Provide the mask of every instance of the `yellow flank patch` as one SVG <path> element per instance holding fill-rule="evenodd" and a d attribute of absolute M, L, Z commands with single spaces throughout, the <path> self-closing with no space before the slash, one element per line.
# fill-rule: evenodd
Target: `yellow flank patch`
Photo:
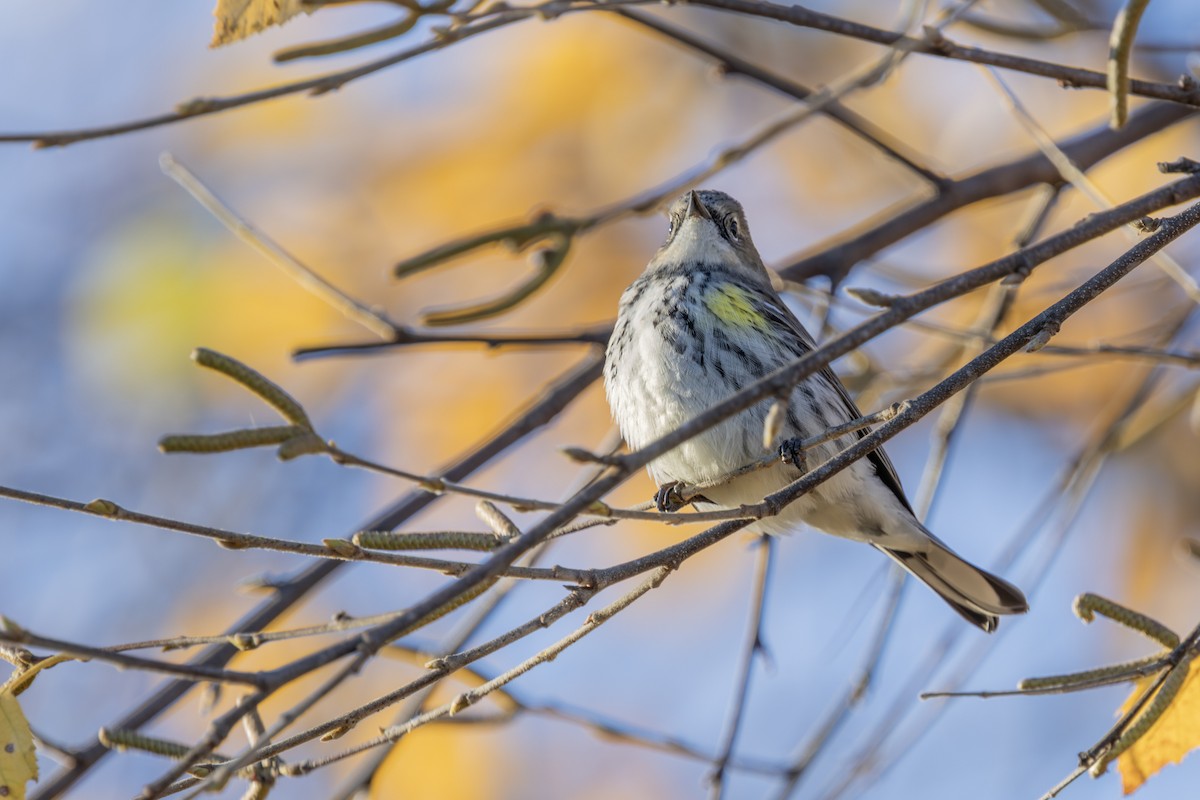
<path fill-rule="evenodd" d="M 751 327 L 765 331 L 769 325 L 767 319 L 755 309 L 747 293 L 741 288 L 731 284 L 721 284 L 706 295 L 704 301 L 709 311 L 719 319 L 731 325 L 742 327 Z"/>

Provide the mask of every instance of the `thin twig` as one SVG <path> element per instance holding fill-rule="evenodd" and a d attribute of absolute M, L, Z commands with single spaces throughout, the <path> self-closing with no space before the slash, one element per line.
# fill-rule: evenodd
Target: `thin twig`
<path fill-rule="evenodd" d="M 296 258 L 217 197 L 198 177 L 169 153 L 163 153 L 159 160 L 162 170 L 182 187 L 231 232 L 270 260 L 303 288 L 338 311 L 344 316 L 369 330 L 385 341 L 395 339 L 399 333 L 396 324 L 389 320 L 381 309 L 368 307 L 343 292 Z"/>
<path fill-rule="evenodd" d="M 421 660 L 422 666 L 439 657 L 450 655 L 464 647 L 468 642 L 511 596 L 518 583 L 510 580 L 500 582 L 473 607 L 473 611 L 440 645 L 437 652 L 426 653 Z M 351 800 L 369 789 L 374 777 L 388 757 L 393 748 L 381 748 L 368 756 L 356 773 L 329 800 Z M 398 722 L 420 713 L 425 707 L 436 683 L 405 699 L 396 716 Z M 528 554 L 522 563 L 526 566 L 535 566 L 548 552 L 553 543 L 548 541 Z M 496 532 L 508 539 L 519 534 L 519 529 L 505 518 L 494 520 L 501 529 Z M 585 486 L 599 474 L 599 470 L 585 471 L 576 482 L 577 487 Z M 510 694 L 504 693 L 507 699 L 517 706 Z M 487 516 L 493 516 L 490 509 Z"/>
<path fill-rule="evenodd" d="M 718 759 L 701 748 L 679 737 L 634 725 L 597 712 L 556 701 L 532 699 L 509 687 L 493 692 L 492 696 L 504 708 L 497 716 L 496 722 L 510 722 L 520 714 L 533 715 L 579 727 L 603 739 L 672 755 L 712 766 L 716 764 Z M 726 769 L 761 775 L 776 775 L 784 771 L 785 766 L 764 760 L 732 757 Z M 402 652 L 413 663 L 426 664 L 435 654 L 418 650 L 408 650 L 397 644 L 389 649 L 389 653 Z M 494 678 L 494 674 L 476 666 L 461 668 L 469 673 L 473 685 L 480 685 Z M 366 784 L 361 780 L 354 780 L 347 789 L 330 800 L 351 800 L 354 796 L 353 791 L 365 788 Z"/>
<path fill-rule="evenodd" d="M 98 647 L 38 635 L 23 629 L 18 631 L 0 628 L 0 641 L 10 643 L 44 648 L 83 659 L 92 659 L 113 664 L 120 667 L 178 676 L 197 681 L 213 681 L 225 683 L 242 684 L 253 687 L 262 687 L 264 683 L 261 673 L 227 670 L 203 664 L 179 664 L 125 654 L 108 648 Z"/>
<path fill-rule="evenodd" d="M 801 102 L 807 101 L 813 95 L 813 90 L 741 58 L 725 49 L 699 38 L 682 28 L 665 22 L 654 16 L 632 9 L 617 9 L 616 14 L 707 56 L 717 62 L 723 76 L 743 76 Z M 867 142 L 929 183 L 936 189 L 944 181 L 944 177 L 917 162 L 915 158 L 902 152 L 900 143 L 886 141 L 891 137 L 877 126 L 857 113 L 836 102 L 826 103 L 824 113 Z"/>
<path fill-rule="evenodd" d="M 932 444 L 918 491 L 915 507 L 918 511 L 919 518 L 926 519 L 932 510 L 942 484 L 941 479 L 951 447 L 962 421 L 979 390 L 980 382 L 976 382 L 961 393 L 943 405 L 937 422 L 931 435 Z M 958 356 L 962 358 L 971 359 L 981 354 L 987 347 L 1014 301 L 1017 285 L 1002 282 L 991 287 L 974 326 L 974 338 L 964 343 Z"/>
<path fill-rule="evenodd" d="M 0 497 L 167 530 L 180 532 L 209 539 L 228 549 L 258 549 L 339 561 L 360 561 L 432 570 L 456 576 L 475 566 L 474 562 L 439 559 L 356 548 L 333 549 L 327 545 L 243 533 L 141 513 L 118 506 L 110 501 L 102 501 L 102 506 L 95 501 L 87 503 L 0 486 Z M 559 582 L 583 580 L 589 571 L 562 567 L 552 568 L 530 568 L 514 566 L 503 573 L 506 577 Z M 432 498 L 438 495 L 423 493 Z M 204 643 L 197 640 L 188 644 Z"/>
<path fill-rule="evenodd" d="M 1086 196 L 1099 208 L 1110 208 L 1115 204 L 1070 158 L 1037 121 L 1008 85 L 994 69 L 985 69 L 985 73 L 1004 96 L 1011 111 L 1066 182 Z M 1152 261 L 1196 303 L 1200 303 L 1200 287 L 1192 276 L 1165 251 L 1156 254 Z M 1140 221 L 1126 225 L 1127 240 L 1136 241 L 1141 234 Z"/>
<path fill-rule="evenodd" d="M 172 112 L 115 124 L 71 130 L 0 134 L 0 143 L 31 143 L 40 148 L 66 146 L 77 142 L 109 137 L 166 125 L 197 117 L 213 114 L 294 94 L 305 93 L 315 96 L 335 91 L 356 80 L 404 62 L 515 23 L 533 19 L 547 19 L 592 8 L 594 4 L 572 0 L 549 0 L 533 6 L 518 9 L 506 6 L 435 34 L 420 44 L 403 49 L 391 55 L 347 69 L 249 92 L 221 97 L 202 97 L 180 103 Z M 605 0 L 595 8 L 642 4 L 649 0 Z"/>
<path fill-rule="evenodd" d="M 834 16 L 813 11 L 801 6 L 785 6 L 761 0 L 691 0 L 691 4 L 713 8 L 749 16 L 761 17 L 935 57 L 990 66 L 1053 79 L 1067 87 L 1107 89 L 1106 73 L 1083 69 L 1067 67 L 1059 64 L 957 44 L 940 35 L 918 38 L 853 22 Z M 1130 94 L 1200 107 L 1200 88 L 1195 85 L 1162 84 L 1133 80 L 1128 88 Z"/>
<path fill-rule="evenodd" d="M 750 617 L 747 628 L 747 634 L 738 665 L 734 696 L 726 729 L 715 765 L 709 776 L 711 797 L 722 798 L 725 794 L 725 772 L 733 757 L 736 741 L 744 719 L 755 657 L 766 652 L 764 641 L 764 621 L 774 544 L 774 538 L 762 534 L 758 540 L 753 585 L 750 597 Z"/>
<path fill-rule="evenodd" d="M 236 771 L 260 759 L 260 754 L 270 745 L 270 741 L 290 725 L 314 705 L 329 694 L 349 677 L 357 674 L 370 657 L 370 653 L 364 651 L 349 660 L 299 702 L 279 715 L 275 722 L 240 754 L 233 757 L 208 775 L 204 776 L 197 786 L 184 799 L 193 800 L 215 788 L 219 789 L 231 778 Z M 248 703 L 247 714 L 252 713 L 257 707 L 257 703 L 252 705 Z"/>
<path fill-rule="evenodd" d="M 935 196 L 915 201 L 898 210 L 894 207 L 838 236 L 832 244 L 818 246 L 810 256 L 787 259 L 778 271 L 786 280 L 801 281 L 823 274 L 838 284 L 851 268 L 917 231 L 922 230 L 958 210 L 981 201 L 1019 191 L 1038 184 L 1061 181 L 1058 171 L 1039 149 L 1029 154 L 952 180 Z M 1114 131 L 1106 125 L 1066 141 L 1059 148 L 1084 171 L 1122 149 L 1195 114 L 1195 109 L 1164 104 L 1153 104 L 1137 111 L 1120 131 Z"/>
<path fill-rule="evenodd" d="M 369 355 L 393 349 L 435 345 L 439 346 L 460 344 L 481 346 L 491 350 L 503 348 L 519 349 L 523 348 L 536 349 L 567 346 L 604 346 L 611 333 L 611 325 L 577 331 L 558 333 L 515 333 L 501 334 L 467 333 L 459 334 L 418 331 L 399 325 L 392 340 L 382 342 L 377 341 L 309 346 L 295 350 L 292 356 L 298 360 L 329 356 Z"/>
<path fill-rule="evenodd" d="M 426 724 L 461 712 L 494 691 L 539 665 L 553 660 L 566 649 L 595 630 L 609 619 L 626 608 L 649 591 L 659 586 L 671 572 L 671 567 L 661 567 L 635 588 L 604 608 L 592 613 L 582 625 L 570 634 L 483 685 L 460 694 L 452 701 L 383 732 L 381 736 L 336 755 L 290 765 L 283 771 L 290 776 L 303 775 L 368 749 L 392 742 Z"/>
<path fill-rule="evenodd" d="M 812 764 L 829 745 L 838 731 L 848 719 L 851 712 L 860 704 L 873 681 L 894 628 L 893 624 L 897 613 L 905 582 L 905 573 L 901 570 L 888 567 L 889 584 L 884 599 L 884 611 L 878 622 L 864 656 L 863 663 L 856 676 L 822 721 L 817 724 L 809 742 L 797 752 L 784 775 L 785 779 L 778 793 L 773 796 L 778 800 L 786 800 L 793 795 Z"/>

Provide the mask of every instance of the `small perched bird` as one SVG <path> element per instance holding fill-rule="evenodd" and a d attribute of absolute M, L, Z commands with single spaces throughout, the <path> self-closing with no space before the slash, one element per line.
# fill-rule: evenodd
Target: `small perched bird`
<path fill-rule="evenodd" d="M 668 433 L 740 389 L 815 349 L 813 340 L 777 294 L 751 238 L 742 206 L 730 196 L 719 191 L 690 191 L 671 204 L 667 237 L 640 277 L 624 292 L 606 355 L 605 388 L 612 413 L 629 447 L 637 449 Z M 877 449 L 785 507 L 779 515 L 758 520 L 748 529 L 764 533 L 790 532 L 803 522 L 827 533 L 873 545 L 927 585 L 968 621 L 990 633 L 997 627 L 999 615 L 1023 613 L 1029 608 L 1021 590 L 965 561 L 929 532 L 916 518 L 891 461 L 882 449 Z M 764 456 L 763 425 L 774 401 L 771 397 L 719 423 L 652 461 L 647 468 L 658 486 L 660 509 L 672 485 L 705 486 L 695 504 L 700 509 L 731 508 L 760 500 L 803 475 L 795 442 L 862 416 L 839 379 L 828 366 L 796 385 L 783 415 L 781 459 L 774 465 L 721 480 Z M 808 459 L 819 465 L 867 433 L 864 429 L 807 450 Z"/>

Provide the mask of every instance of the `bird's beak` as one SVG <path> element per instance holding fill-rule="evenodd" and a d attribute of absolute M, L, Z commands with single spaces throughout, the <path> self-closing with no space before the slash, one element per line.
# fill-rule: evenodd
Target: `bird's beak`
<path fill-rule="evenodd" d="M 698 217 L 711 220 L 712 218 L 710 214 L 700 199 L 696 191 L 692 190 L 689 194 L 688 206 L 685 212 L 684 218 Z"/>

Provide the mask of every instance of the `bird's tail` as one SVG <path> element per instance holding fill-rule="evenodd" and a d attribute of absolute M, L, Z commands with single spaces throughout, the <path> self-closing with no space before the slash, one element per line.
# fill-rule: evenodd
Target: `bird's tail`
<path fill-rule="evenodd" d="M 990 633 L 998 626 L 998 615 L 1020 614 L 1028 611 L 1028 603 L 1022 592 L 1010 583 L 967 562 L 931 535 L 920 551 L 905 551 L 882 547 L 878 548 L 937 593 L 959 614 L 973 624 Z"/>

